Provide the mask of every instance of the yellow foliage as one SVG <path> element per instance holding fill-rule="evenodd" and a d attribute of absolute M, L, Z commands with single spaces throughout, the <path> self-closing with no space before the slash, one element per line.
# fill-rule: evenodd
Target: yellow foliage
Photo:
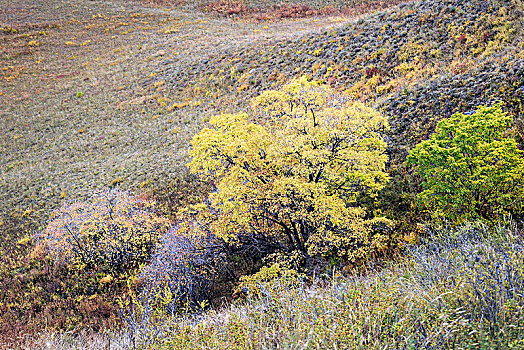
<path fill-rule="evenodd" d="M 388 126 L 386 119 L 375 110 L 360 103 L 350 101 L 346 96 L 337 94 L 327 85 L 301 78 L 291 82 L 278 91 L 267 91 L 251 101 L 252 115 L 246 113 L 217 115 L 210 119 L 211 128 L 203 129 L 192 141 L 192 161 L 189 165 L 191 170 L 215 182 L 217 190 L 209 199 L 217 218 L 210 223 L 211 232 L 233 244 L 238 236 L 247 232 L 265 240 L 274 241 L 292 250 L 298 250 L 313 255 L 329 255 L 334 254 L 352 259 L 360 259 L 366 255 L 373 240 L 371 226 L 364 218 L 364 210 L 358 207 L 357 198 L 363 195 L 372 195 L 382 188 L 389 179 L 385 172 L 386 144 L 381 134 Z"/>
<path fill-rule="evenodd" d="M 20 245 L 26 245 L 31 242 L 31 238 L 29 237 L 25 237 L 17 241 L 17 244 Z"/>
<path fill-rule="evenodd" d="M 234 292 L 235 297 L 244 294 L 249 294 L 253 296 L 260 296 L 265 292 L 272 289 L 271 287 L 276 284 L 279 283 L 288 287 L 298 286 L 303 276 L 295 270 L 286 268 L 277 263 L 276 263 L 268 267 L 264 266 L 260 271 L 252 275 L 242 276 L 238 285 Z"/>
<path fill-rule="evenodd" d="M 106 275 L 108 276 L 103 277 L 100 281 L 101 284 L 105 284 L 110 283 L 113 281 L 113 277 L 110 275 Z"/>

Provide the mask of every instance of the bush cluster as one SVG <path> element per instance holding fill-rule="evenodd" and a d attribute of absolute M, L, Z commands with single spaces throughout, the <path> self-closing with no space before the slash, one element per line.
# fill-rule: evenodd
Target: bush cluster
<path fill-rule="evenodd" d="M 157 215 L 154 211 L 154 203 L 136 198 L 122 191 L 112 190 L 93 196 L 90 201 L 69 203 L 64 205 L 58 210 L 53 213 L 46 229 L 35 236 L 36 240 L 46 245 L 54 257 L 63 262 L 79 264 L 86 268 L 102 268 L 108 271 L 116 271 L 120 272 L 130 265 L 135 266 L 147 260 L 152 250 L 164 231 L 169 227 L 169 221 Z"/>
<path fill-rule="evenodd" d="M 273 287 L 275 284 L 288 286 L 288 288 L 292 288 L 302 284 L 306 280 L 306 276 L 304 274 L 297 272 L 297 269 L 292 269 L 282 266 L 278 263 L 275 263 L 269 266 L 264 266 L 257 272 L 251 275 L 242 276 L 239 281 L 239 283 L 234 293 L 236 296 L 245 295 L 243 296 L 259 297 L 268 292 L 267 289 Z"/>
<path fill-rule="evenodd" d="M 381 134 L 388 129 L 386 120 L 374 110 L 345 96 L 318 82 L 302 78 L 291 82 L 278 91 L 268 91 L 252 101 L 252 115 L 244 114 L 215 116 L 210 121 L 211 128 L 203 129 L 193 140 L 191 170 L 216 186 L 216 190 L 210 194 L 207 202 L 185 208 L 176 214 L 177 222 L 160 240 L 150 262 L 139 274 L 141 293 L 136 308 L 147 314 L 163 313 L 172 315 L 183 310 L 198 310 L 212 298 L 216 280 L 239 283 L 236 295 L 260 293 L 257 284 L 263 281 L 282 280 L 295 284 L 305 277 L 305 271 L 313 272 L 313 261 L 362 261 L 372 254 L 387 251 L 392 223 L 383 217 L 368 218 L 358 202 L 360 197 L 374 195 L 388 180 L 385 170 L 386 146 Z M 251 262 L 251 268 L 238 272 L 238 261 Z"/>
<path fill-rule="evenodd" d="M 138 276 L 143 282 L 142 294 L 143 292 L 153 307 L 169 314 L 175 314 L 183 310 L 191 311 L 201 309 L 212 297 L 211 293 L 215 282 L 223 270 L 226 259 L 226 246 L 223 241 L 218 238 L 200 223 L 195 221 L 182 222 L 165 233 L 149 263 Z"/>

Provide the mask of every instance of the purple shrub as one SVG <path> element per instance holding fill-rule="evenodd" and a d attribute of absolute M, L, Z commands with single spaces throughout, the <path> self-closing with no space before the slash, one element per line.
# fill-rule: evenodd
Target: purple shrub
<path fill-rule="evenodd" d="M 155 309 L 159 307 L 169 314 L 174 314 L 184 311 L 194 311 L 205 305 L 210 298 L 213 286 L 224 265 L 226 254 L 225 250 L 226 246 L 223 241 L 219 239 L 196 221 L 190 221 L 173 227 L 164 234 L 156 251 L 152 257 L 150 264 L 143 269 L 139 277 L 142 281 L 142 298 L 146 297 Z"/>

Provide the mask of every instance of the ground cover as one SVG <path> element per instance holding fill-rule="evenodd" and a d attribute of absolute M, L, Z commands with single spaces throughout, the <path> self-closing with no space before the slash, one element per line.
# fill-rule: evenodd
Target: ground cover
<path fill-rule="evenodd" d="M 143 328 L 136 328 L 135 339 L 128 334 L 98 335 L 44 334 L 35 345 L 44 350 L 46 344 L 62 349 L 90 349 L 89 344 L 96 344 L 100 348 L 110 345 L 112 349 L 125 349 L 136 344 L 146 349 L 181 349 L 196 348 L 217 349 L 274 348 L 353 349 L 414 348 L 437 349 L 522 349 L 524 319 L 521 289 L 523 285 L 522 254 L 521 232 L 510 226 L 502 225 L 496 228 L 489 228 L 481 224 L 468 224 L 455 229 L 443 226 L 426 228 L 432 238 L 419 245 L 409 246 L 404 257 L 388 264 L 372 263 L 349 278 L 335 271 L 331 276 L 312 285 L 291 285 L 284 279 L 272 284 L 261 285 L 261 296 L 253 295 L 217 310 L 187 318 L 165 319 L 160 323 L 152 323 Z"/>

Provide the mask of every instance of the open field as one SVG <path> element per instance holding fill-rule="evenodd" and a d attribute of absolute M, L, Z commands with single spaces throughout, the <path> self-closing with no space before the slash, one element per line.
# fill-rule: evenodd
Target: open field
<path fill-rule="evenodd" d="M 127 187 L 145 186 L 158 180 L 169 181 L 185 163 L 188 140 L 198 130 L 201 120 L 211 113 L 205 104 L 188 109 L 175 109 L 167 113 L 159 106 L 168 103 L 144 81 L 158 73 L 158 66 L 169 60 L 169 66 L 184 70 L 185 66 L 222 54 L 228 49 L 259 41 L 266 42 L 332 25 L 332 19 L 293 21 L 268 25 L 264 23 L 247 23 L 215 18 L 177 8 L 166 8 L 125 1 L 120 2 L 94 1 L 87 6 L 82 2 L 47 2 L 30 7 L 21 2 L 1 5 L 9 21 L 2 34 L 2 116 L 5 121 L 2 125 L 2 206 L 10 211 L 40 210 L 55 205 L 62 198 L 86 193 L 95 188 L 121 182 Z M 170 88 L 176 102 L 177 90 Z M 28 13 L 19 18 L 12 13 Z"/>

